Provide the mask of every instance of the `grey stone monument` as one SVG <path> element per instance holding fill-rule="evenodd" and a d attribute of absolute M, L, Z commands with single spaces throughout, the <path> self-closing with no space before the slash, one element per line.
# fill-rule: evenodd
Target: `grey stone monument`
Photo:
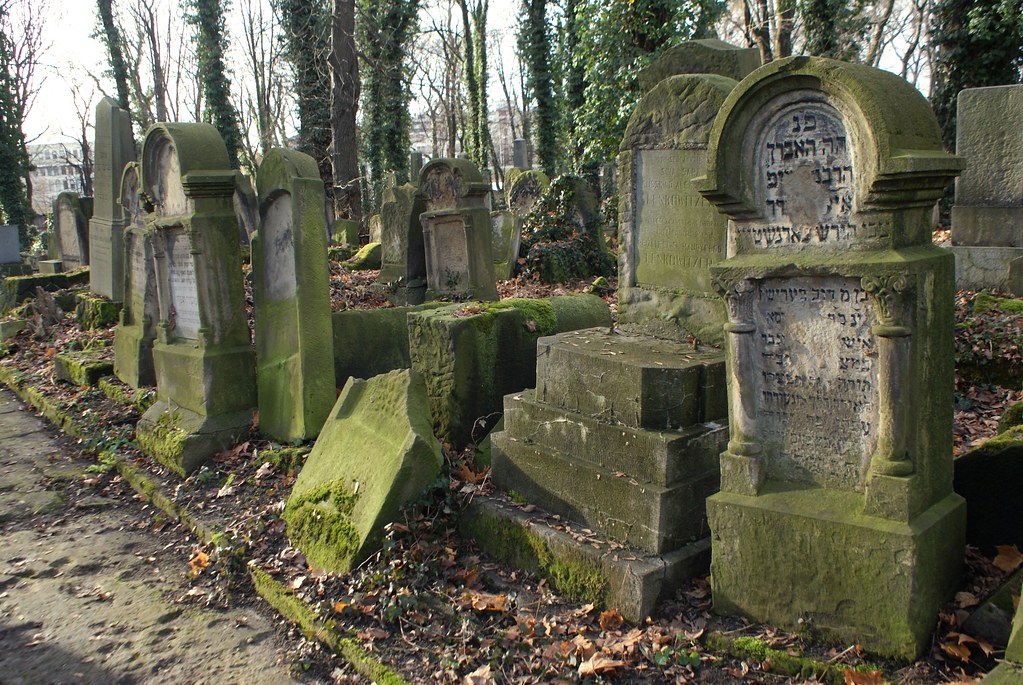
<path fill-rule="evenodd" d="M 55 197 L 53 208 L 57 245 L 66 271 L 70 271 L 89 265 L 89 247 L 88 234 L 89 218 L 86 213 L 89 208 L 88 203 L 84 203 L 77 193 L 65 191 Z"/>
<path fill-rule="evenodd" d="M 123 231 L 126 225 L 119 194 L 124 167 L 135 158 L 135 145 L 132 135 L 131 121 L 128 112 L 120 108 L 112 98 L 104 97 L 97 106 L 95 128 L 94 211 L 89 223 L 90 290 L 116 302 L 123 301 L 124 267 Z"/>
<path fill-rule="evenodd" d="M 516 168 L 524 171 L 530 168 L 527 161 L 528 157 L 528 141 L 524 139 L 515 139 L 513 142 L 513 166 Z"/>

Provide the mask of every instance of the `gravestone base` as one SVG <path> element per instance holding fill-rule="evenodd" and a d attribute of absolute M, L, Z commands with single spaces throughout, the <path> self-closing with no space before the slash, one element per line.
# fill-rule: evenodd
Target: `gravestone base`
<path fill-rule="evenodd" d="M 116 330 L 114 340 L 114 372 L 117 378 L 130 387 L 137 389 L 156 385 L 156 377 L 153 359 L 153 339 L 145 334 L 141 326 L 129 326 L 119 325 Z"/>
<path fill-rule="evenodd" d="M 62 260 L 49 259 L 47 260 L 39 260 L 37 264 L 38 268 L 40 274 L 51 274 L 62 273 L 64 269 Z"/>
<path fill-rule="evenodd" d="M 417 279 L 410 284 L 406 284 L 401 281 L 391 282 L 385 282 L 382 278 L 369 286 L 370 291 L 386 299 L 396 307 L 420 305 L 426 302 L 426 285 L 425 278 Z"/>
<path fill-rule="evenodd" d="M 659 555 L 636 553 L 630 549 L 615 549 L 608 541 L 590 536 L 564 522 L 553 519 L 546 513 L 535 509 L 527 513 L 501 496 L 476 496 L 461 519 L 462 533 L 474 539 L 482 550 L 518 568 L 526 569 L 547 578 L 558 592 L 573 600 L 617 608 L 627 620 L 638 622 L 653 613 L 658 603 L 670 599 L 679 588 L 691 578 L 706 571 L 710 556 L 709 539 L 705 538 L 689 543 L 670 553 Z M 582 537 L 591 539 L 590 544 L 579 544 Z"/>
<path fill-rule="evenodd" d="M 165 400 L 159 400 L 145 413 L 136 426 L 136 436 L 140 449 L 149 456 L 184 478 L 215 454 L 236 445 L 251 429 L 253 410 L 250 409 L 212 416 L 204 416 L 172 404 Z"/>
<path fill-rule="evenodd" d="M 1007 247 L 960 246 L 948 248 L 955 254 L 956 287 L 960 289 L 977 290 L 985 289 L 1011 293 L 1017 296 L 1023 296 L 1023 248 Z"/>
<path fill-rule="evenodd" d="M 860 644 L 868 651 L 888 657 L 913 660 L 928 646 L 937 611 L 953 592 L 961 572 L 965 523 L 965 502 L 955 494 L 948 495 L 907 523 L 863 515 L 863 494 L 770 482 L 762 485 L 756 497 L 721 491 L 707 500 L 707 513 L 712 533 L 713 559 L 711 569 L 715 613 L 747 616 L 757 621 L 794 629 L 808 627 L 828 639 Z"/>

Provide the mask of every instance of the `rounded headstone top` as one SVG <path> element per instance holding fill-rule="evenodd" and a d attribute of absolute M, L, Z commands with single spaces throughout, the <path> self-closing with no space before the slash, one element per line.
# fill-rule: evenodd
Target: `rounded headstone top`
<path fill-rule="evenodd" d="M 671 76 L 685 74 L 715 74 L 739 81 L 761 65 L 759 50 L 755 48 L 741 48 L 716 39 L 700 39 L 681 43 L 666 50 L 659 58 L 639 72 L 638 77 L 641 92 L 646 93 L 653 89 L 662 80 Z"/>
<path fill-rule="evenodd" d="M 912 85 L 894 74 L 868 66 L 823 58 L 799 56 L 776 61 L 759 68 L 738 84 L 725 101 L 711 131 L 706 176 L 696 182 L 701 193 L 732 218 L 756 216 L 760 210 L 754 196 L 758 137 L 765 135 L 766 127 L 779 127 L 778 117 L 788 109 L 794 113 L 802 106 L 831 112 L 846 134 L 859 208 L 930 206 L 941 197 L 946 186 L 962 168 L 961 160 L 944 152 L 940 129 L 928 102 Z M 794 117 L 793 128 L 801 125 Z"/>
<path fill-rule="evenodd" d="M 145 136 L 142 151 L 142 177 L 144 190 L 161 212 L 169 214 L 185 211 L 185 196 L 210 195 L 232 195 L 234 188 L 234 181 L 225 143 L 215 127 L 206 123 L 159 123 L 151 127 Z M 198 183 L 190 183 L 188 193 L 185 189 L 187 175 L 191 175 Z M 199 188 L 209 184 L 208 192 Z M 212 181 L 204 184 L 198 177 Z M 213 182 L 213 177 L 222 177 Z"/>
<path fill-rule="evenodd" d="M 723 76 L 708 74 L 670 76 L 662 80 L 641 98 L 628 123 L 620 148 L 621 152 L 633 148 L 661 148 L 666 149 L 690 147 L 694 144 L 705 145 L 715 118 L 728 95 L 737 86 L 737 81 Z"/>
<path fill-rule="evenodd" d="M 141 213 L 140 184 L 140 165 L 134 161 L 130 161 L 124 167 L 119 188 L 118 200 L 124 211 L 126 217 L 132 218 L 136 217 Z"/>
<path fill-rule="evenodd" d="M 294 179 L 301 178 L 320 180 L 318 167 L 314 158 L 307 154 L 294 150 L 282 148 L 273 148 L 264 158 L 259 167 L 256 177 L 256 190 L 259 198 L 268 198 L 277 189 L 290 189 Z M 251 185 L 242 175 L 238 182 L 239 190 L 245 194 L 245 185 L 249 186 L 249 193 L 251 193 Z"/>
<path fill-rule="evenodd" d="M 462 198 L 482 195 L 489 191 L 489 187 L 480 172 L 471 161 L 463 159 L 441 158 L 429 161 L 421 170 L 419 181 L 420 191 L 427 200 L 429 212 L 457 208 L 461 203 Z"/>

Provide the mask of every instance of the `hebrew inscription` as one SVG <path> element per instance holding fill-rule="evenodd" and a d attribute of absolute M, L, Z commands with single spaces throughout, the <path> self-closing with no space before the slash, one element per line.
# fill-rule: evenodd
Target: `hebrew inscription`
<path fill-rule="evenodd" d="M 170 290 L 171 310 L 169 320 L 173 324 L 172 329 L 173 336 L 197 340 L 200 326 L 201 327 L 195 268 L 195 256 L 191 254 L 191 247 L 187 234 L 178 232 L 166 234 L 168 275 Z"/>
<path fill-rule="evenodd" d="M 755 313 L 757 356 L 753 361 L 759 372 L 758 396 L 760 436 L 770 456 L 770 468 L 774 477 L 812 482 L 828 487 L 862 490 L 864 475 L 877 441 L 878 383 L 876 342 L 870 327 L 877 322 L 867 293 L 856 278 L 829 277 L 767 278 L 748 296 L 755 297 Z"/>
<path fill-rule="evenodd" d="M 430 274 L 437 280 L 431 286 L 438 290 L 449 290 L 466 286 L 469 281 L 468 249 L 463 218 L 459 216 L 431 220 L 431 241 L 433 256 L 434 273 Z"/>

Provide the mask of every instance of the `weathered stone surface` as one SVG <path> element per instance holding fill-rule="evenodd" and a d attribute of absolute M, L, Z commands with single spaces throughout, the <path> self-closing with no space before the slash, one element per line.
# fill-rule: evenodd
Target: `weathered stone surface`
<path fill-rule="evenodd" d="M 965 505 L 951 490 L 952 333 L 953 257 L 931 243 L 931 208 L 962 164 L 942 151 L 940 132 L 929 105 L 913 86 L 885 71 L 818 58 L 790 58 L 762 67 L 736 87 L 725 102 L 709 136 L 707 176 L 697 181 L 700 192 L 729 216 L 729 258 L 710 269 L 728 308 L 727 339 L 730 441 L 721 458 L 721 492 L 707 500 L 713 540 L 712 575 L 716 610 L 793 627 L 808 619 L 824 633 L 888 656 L 913 659 L 926 644 L 938 608 L 955 585 L 962 563 Z M 912 136 L 913 150 L 905 151 L 905 137 Z"/>
<path fill-rule="evenodd" d="M 1023 268 L 1023 249 L 1016 247 L 1006 247 L 953 245 L 950 249 L 955 256 L 956 284 L 958 288 L 974 290 L 995 290 L 1003 292 L 1010 292 L 1018 296 L 1023 296 Z"/>
<path fill-rule="evenodd" d="M 958 95 L 956 154 L 965 159 L 965 167 L 956 182 L 956 207 L 1013 207 L 1023 212 L 1023 85 L 1004 86 L 965 89 Z M 1007 240 L 1017 237 L 1007 226 L 1002 229 Z M 953 240 L 955 244 L 959 228 L 953 224 Z M 964 239 L 959 244 L 983 244 Z"/>
<path fill-rule="evenodd" d="M 13 225 L 2 225 L 0 228 L 0 264 L 20 264 L 21 260 L 18 231 L 18 227 Z"/>
<path fill-rule="evenodd" d="M 581 326 L 610 325 L 610 312 L 603 300 L 593 295 L 575 295 L 542 300 L 511 299 L 488 305 L 450 305 L 442 308 L 410 313 L 408 317 L 411 365 L 426 379 L 435 434 L 443 441 L 459 447 L 482 440 L 500 415 L 503 395 L 525 389 L 534 383 L 537 353 L 537 341 L 541 336 Z"/>
<path fill-rule="evenodd" d="M 74 270 L 89 264 L 88 220 L 87 205 L 75 192 L 65 191 L 57 195 L 53 203 L 55 230 L 60 257 L 68 270 Z"/>
<path fill-rule="evenodd" d="M 381 210 L 382 232 L 381 242 L 382 250 L 379 283 L 389 284 L 394 292 L 394 302 L 413 304 L 415 300 L 421 301 L 425 293 L 426 277 L 425 250 L 423 239 L 423 228 L 419 218 L 425 209 L 423 198 L 418 194 L 418 188 L 413 184 L 391 184 L 384 189 Z M 407 291 L 418 291 L 418 296 Z"/>
<path fill-rule="evenodd" d="M 253 278 L 258 395 L 261 432 L 283 442 L 310 439 L 318 433 L 336 397 L 333 369 L 333 354 L 326 223 L 324 213 L 325 195 L 316 160 L 300 152 L 276 148 L 265 156 L 259 168 L 257 180 L 259 201 L 260 228 L 252 238 Z"/>
<path fill-rule="evenodd" d="M 682 42 L 667 50 L 654 62 L 639 72 L 638 77 L 641 92 L 647 93 L 668 77 L 681 74 L 715 74 L 739 81 L 761 65 L 759 50 L 755 48 L 740 48 L 716 39 L 701 39 Z"/>
<path fill-rule="evenodd" d="M 337 219 L 334 225 L 334 229 L 332 235 L 332 243 L 347 246 L 357 246 L 359 243 L 359 223 L 353 220 L 343 219 Z"/>
<path fill-rule="evenodd" d="M 344 262 L 345 267 L 354 270 L 376 270 L 381 268 L 381 244 L 378 242 L 370 242 L 363 246 L 349 259 Z"/>
<path fill-rule="evenodd" d="M 35 296 L 37 287 L 52 293 L 88 282 L 88 269 L 81 269 L 73 272 L 48 275 L 24 275 L 4 277 L 0 283 L 0 313 L 25 302 Z"/>
<path fill-rule="evenodd" d="M 60 273 L 64 272 L 63 262 L 60 260 L 40 260 L 38 263 L 39 273 L 45 275 Z"/>
<path fill-rule="evenodd" d="M 97 106 L 95 123 L 94 212 L 89 224 L 90 290 L 117 303 L 123 300 L 124 270 L 123 231 L 127 223 L 120 200 L 120 187 L 125 166 L 136 157 L 130 117 L 127 111 L 120 108 L 112 98 L 104 97 Z"/>
<path fill-rule="evenodd" d="M 585 533 L 552 528 L 539 517 L 534 517 L 498 498 L 478 496 L 473 498 L 461 520 L 462 533 L 472 536 L 483 549 L 505 562 L 544 576 L 559 593 L 576 601 L 594 603 L 600 606 L 618 609 L 627 620 L 638 622 L 653 612 L 659 602 L 670 599 L 678 588 L 694 576 L 705 572 L 709 557 L 709 541 L 705 538 L 666 554 L 636 556 L 637 552 L 630 550 L 626 554 L 580 545 L 574 536 Z"/>
<path fill-rule="evenodd" d="M 239 238 L 243 245 L 249 244 L 252 237 L 258 232 L 260 224 L 259 199 L 250 179 L 239 171 L 235 171 L 235 190 L 232 202 L 238 225 Z M 324 223 L 327 215 L 321 209 Z"/>
<path fill-rule="evenodd" d="M 231 445 L 248 431 L 256 401 L 255 363 L 245 312 L 238 228 L 231 201 L 236 187 L 235 172 L 230 169 L 226 149 L 216 129 L 208 124 L 157 124 L 147 134 L 143 145 L 142 176 L 146 195 L 153 201 L 154 210 L 146 219 L 152 235 L 157 281 L 165 286 L 157 289 L 159 318 L 153 352 L 159 399 L 141 418 L 135 430 L 143 451 L 183 476 L 217 452 Z"/>
<path fill-rule="evenodd" d="M 506 190 L 506 202 L 509 210 L 520 220 L 529 214 L 548 187 L 550 183 L 548 176 L 541 171 L 535 170 L 524 170 L 508 182 Z"/>
<path fill-rule="evenodd" d="M 95 387 L 101 377 L 113 375 L 113 365 L 109 358 L 109 354 L 101 349 L 97 350 L 71 352 L 59 354 L 54 358 L 54 373 L 57 379 L 81 387 Z"/>
<path fill-rule="evenodd" d="M 382 239 L 382 231 L 383 233 L 381 216 L 378 214 L 374 214 L 369 217 L 368 223 L 369 235 L 369 243 L 380 243 Z"/>
<path fill-rule="evenodd" d="M 12 338 L 22 331 L 26 329 L 28 325 L 28 321 L 24 319 L 10 319 L 0 321 L 0 341 L 5 341 Z"/>
<path fill-rule="evenodd" d="M 530 169 L 527 162 L 528 152 L 528 141 L 524 139 L 515 139 L 513 142 L 513 167 L 522 170 Z"/>
<path fill-rule="evenodd" d="M 312 568 L 340 572 L 347 571 L 379 548 L 385 524 L 398 519 L 400 508 L 420 495 L 438 476 L 442 463 L 441 447 L 431 432 L 425 389 L 422 379 L 413 371 L 403 370 L 380 375 L 366 381 L 350 378 L 333 408 L 322 431 L 297 480 L 284 512 L 289 538 L 304 554 Z"/>
<path fill-rule="evenodd" d="M 76 294 L 75 322 L 85 330 L 96 330 L 105 328 L 117 322 L 122 306 L 121 302 L 114 302 L 104 297 L 96 297 L 85 294 Z"/>
<path fill-rule="evenodd" d="M 492 243 L 492 254 L 494 261 L 495 276 L 501 280 L 513 277 L 516 269 L 516 261 L 518 257 L 521 237 L 521 232 L 519 224 L 514 214 L 509 211 L 497 211 L 491 213 Z"/>

